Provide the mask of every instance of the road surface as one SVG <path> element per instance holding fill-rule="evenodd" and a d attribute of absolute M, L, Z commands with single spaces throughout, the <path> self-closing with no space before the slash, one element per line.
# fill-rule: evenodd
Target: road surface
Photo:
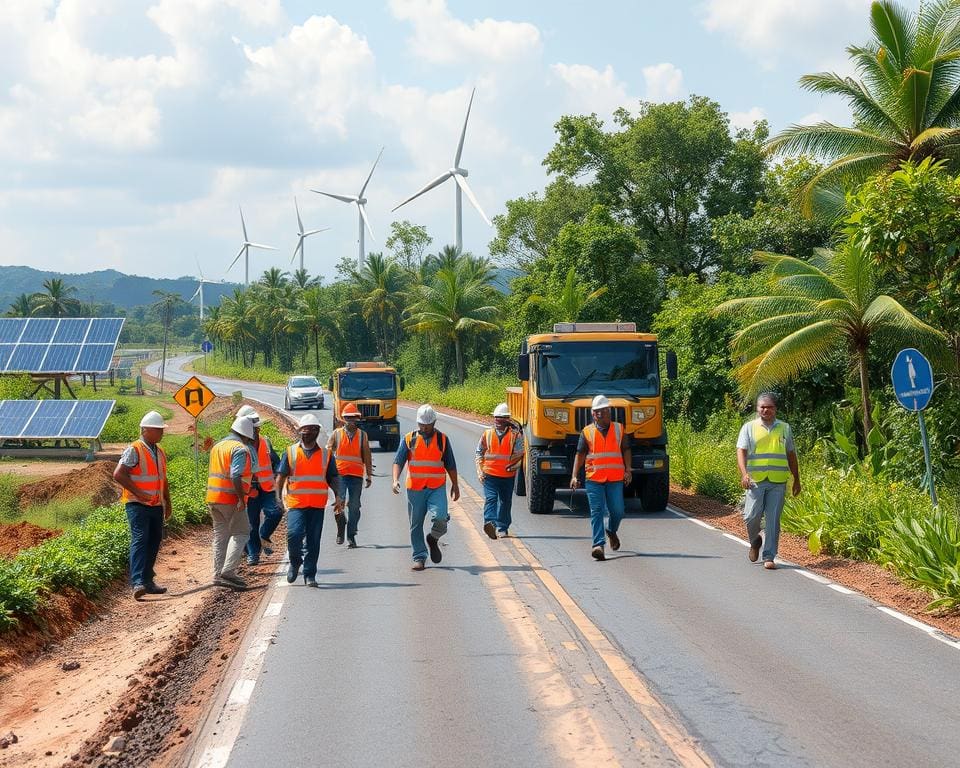
<path fill-rule="evenodd" d="M 310 764 L 345 766 L 658 765 L 775 766 L 945 766 L 960 764 L 960 649 L 880 612 L 872 600 L 833 589 L 788 564 L 771 573 L 747 561 L 745 546 L 672 510 L 656 515 L 629 513 L 621 529 L 622 549 L 601 564 L 590 559 L 589 519 L 581 503 L 559 501 L 552 516 L 528 515 L 523 498 L 515 500 L 513 539 L 492 541 L 483 536 L 473 454 L 481 426 L 441 414 L 438 425 L 453 443 L 464 487 L 462 503 L 451 505 L 452 519 L 441 565 L 412 573 L 404 498 L 391 495 L 388 477 L 378 478 L 364 496 L 358 550 L 336 547 L 330 513 L 323 533 L 318 591 L 279 579 L 261 627 L 251 627 L 247 660 L 198 753 L 196 764 L 246 766 Z M 242 392 L 282 408 L 282 387 L 204 379 L 218 393 Z M 392 455 L 374 452 L 377 475 L 389 476 Z M 185 381 L 179 358 L 167 364 L 168 380 Z M 411 429 L 414 409 L 401 406 L 402 430 Z M 329 400 L 320 420 L 330 429 Z"/>

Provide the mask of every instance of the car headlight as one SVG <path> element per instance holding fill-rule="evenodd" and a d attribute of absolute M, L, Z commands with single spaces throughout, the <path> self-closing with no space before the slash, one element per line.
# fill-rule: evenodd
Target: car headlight
<path fill-rule="evenodd" d="M 544 414 L 547 418 L 556 423 L 565 425 L 569 423 L 569 410 L 565 408 L 560 408 L 546 407 L 544 410 Z"/>
<path fill-rule="evenodd" d="M 631 420 L 633 424 L 639 424 L 654 417 L 656 413 L 656 406 L 646 406 L 642 407 L 631 407 Z"/>

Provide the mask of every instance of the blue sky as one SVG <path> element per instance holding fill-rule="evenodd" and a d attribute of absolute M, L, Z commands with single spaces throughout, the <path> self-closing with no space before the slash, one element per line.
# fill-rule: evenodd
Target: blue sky
<path fill-rule="evenodd" d="M 848 73 L 844 46 L 868 39 L 868 0 L 713 0 L 560 2 L 435 0 L 359 0 L 320 3 L 294 0 L 3 0 L 0 14 L 0 263 L 76 272 L 107 268 L 154 276 L 196 275 L 198 258 L 208 279 L 242 279 L 242 263 L 225 272 L 242 241 L 238 205 L 243 207 L 250 238 L 281 250 L 251 254 L 251 276 L 270 266 L 288 267 L 296 240 L 295 194 L 307 228 L 332 227 L 306 241 L 307 269 L 331 278 L 340 257 L 357 255 L 355 210 L 308 191 L 312 188 L 354 194 L 381 146 L 387 147 L 366 194 L 375 241 L 366 240 L 369 251 L 381 249 L 391 221 L 402 217 L 427 227 L 436 247 L 452 240 L 453 194 L 450 182 L 391 214 L 393 206 L 450 166 L 471 87 L 478 88 L 463 155 L 471 185 L 488 217 L 503 212 L 504 201 L 542 188 L 546 180 L 540 162 L 553 143 L 552 125 L 562 114 L 595 112 L 606 117 L 618 106 L 635 107 L 641 99 L 666 102 L 695 93 L 718 100 L 736 126 L 767 118 L 774 131 L 793 122 L 848 119 L 843 104 L 804 93 L 796 84 L 800 74 L 826 69 Z M 485 254 L 492 231 L 465 202 L 464 247 Z"/>

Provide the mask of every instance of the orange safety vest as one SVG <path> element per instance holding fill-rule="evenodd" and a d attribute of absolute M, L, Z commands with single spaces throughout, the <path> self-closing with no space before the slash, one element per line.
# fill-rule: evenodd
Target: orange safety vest
<path fill-rule="evenodd" d="M 498 477 L 511 478 L 516 476 L 516 469 L 507 469 L 512 459 L 515 439 L 515 435 L 512 429 L 508 429 L 501 439 L 494 428 L 490 428 L 485 431 L 485 442 L 486 450 L 482 457 L 483 474 Z"/>
<path fill-rule="evenodd" d="M 129 469 L 130 478 L 137 490 L 146 495 L 150 496 L 151 501 L 143 502 L 124 487 L 121 496 L 121 501 L 125 503 L 131 502 L 145 504 L 149 506 L 163 506 L 163 491 L 167 484 L 166 463 L 166 457 L 162 448 L 156 444 L 156 460 L 153 453 L 142 440 L 137 440 L 132 445 L 138 455 L 138 462 L 136 466 Z"/>
<path fill-rule="evenodd" d="M 299 442 L 287 448 L 287 460 L 289 468 L 289 474 L 286 487 L 288 508 L 315 508 L 322 509 L 326 506 L 329 490 L 326 476 L 330 453 L 319 445 L 309 458 L 303 450 L 302 446 Z"/>
<path fill-rule="evenodd" d="M 334 431 L 334 440 L 335 458 L 337 469 L 340 475 L 362 477 L 364 473 L 364 464 L 362 456 L 362 449 L 365 433 L 358 427 L 352 440 L 345 428 L 341 427 Z"/>
<path fill-rule="evenodd" d="M 583 434 L 588 447 L 588 452 L 586 458 L 586 479 L 597 482 L 622 482 L 625 475 L 625 468 L 621 449 L 622 431 L 622 425 L 617 422 L 611 422 L 611 426 L 607 431 L 606 436 L 602 435 L 596 425 L 591 424 L 584 428 Z"/>
<path fill-rule="evenodd" d="M 230 474 L 232 452 L 238 447 L 244 448 L 246 455 L 246 461 L 241 480 L 245 501 L 250 492 L 252 476 L 252 463 L 250 455 L 243 443 L 233 437 L 226 437 L 214 445 L 211 451 L 210 456 L 206 502 L 210 504 L 237 504 L 239 500 L 233 486 Z"/>
<path fill-rule="evenodd" d="M 261 437 L 257 448 L 258 467 L 254 474 L 258 483 L 259 489 L 264 492 L 272 492 L 274 488 L 274 475 L 270 455 L 269 444 L 266 438 Z M 250 496 L 255 498 L 258 494 L 257 490 L 251 490 Z"/>
<path fill-rule="evenodd" d="M 441 432 L 435 431 L 436 438 L 428 444 L 417 431 L 406 434 L 405 441 L 408 452 L 406 489 L 411 490 L 437 489 L 445 485 L 446 479 L 446 473 L 443 462 L 443 456 L 446 445 L 446 438 Z M 422 437 L 413 444 L 413 439 L 418 436 Z"/>

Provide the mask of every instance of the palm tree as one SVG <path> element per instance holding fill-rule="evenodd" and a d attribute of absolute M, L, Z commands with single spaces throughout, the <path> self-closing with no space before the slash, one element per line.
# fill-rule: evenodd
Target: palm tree
<path fill-rule="evenodd" d="M 152 294 L 159 299 L 151 306 L 160 317 L 163 327 L 163 346 L 160 376 L 160 392 L 162 392 L 165 378 L 165 367 L 167 355 L 168 335 L 177 307 L 185 303 L 182 297 L 176 293 L 154 290 Z"/>
<path fill-rule="evenodd" d="M 329 305 L 324 296 L 322 289 L 318 286 L 311 286 L 302 292 L 295 307 L 290 310 L 287 317 L 287 330 L 300 330 L 308 334 L 312 337 L 315 349 L 315 373 L 320 376 L 320 365 L 319 348 L 321 335 L 327 333 L 334 325 L 333 309 Z"/>
<path fill-rule="evenodd" d="M 851 128 L 824 122 L 809 126 L 793 125 L 774 137 L 766 147 L 771 153 L 811 154 L 826 161 L 825 167 L 813 177 L 804 190 L 804 202 L 808 210 L 817 203 L 831 206 L 836 214 L 843 201 L 843 189 L 881 171 L 895 170 L 904 160 L 947 159 L 954 174 L 960 169 L 960 6 L 957 0 L 939 0 L 923 4 L 915 15 L 890 0 L 882 0 L 871 5 L 872 40 L 863 46 L 850 46 L 847 50 L 861 79 L 829 73 L 808 74 L 800 79 L 801 86 L 816 93 L 838 95 L 848 101 L 855 121 Z"/>
<path fill-rule="evenodd" d="M 606 293 L 609 287 L 603 286 L 591 292 L 588 286 L 583 284 L 578 277 L 574 266 L 571 266 L 566 275 L 564 287 L 559 293 L 551 292 L 546 295 L 534 294 L 528 297 L 525 304 L 545 308 L 552 322 L 576 322 L 587 304 Z"/>
<path fill-rule="evenodd" d="M 474 265 L 463 263 L 456 268 L 444 267 L 438 270 L 430 284 L 419 286 L 420 299 L 409 309 L 410 316 L 406 325 L 416 332 L 429 333 L 449 341 L 454 345 L 458 383 L 462 385 L 464 381 L 463 342 L 473 332 L 498 330 L 498 326 L 493 322 L 499 315 L 499 309 L 492 304 L 492 290 L 488 279 L 477 279 Z"/>
<path fill-rule="evenodd" d="M 305 290 L 311 287 L 320 285 L 322 281 L 322 276 L 311 276 L 306 268 L 294 270 L 292 277 L 293 281 L 300 290 Z"/>
<path fill-rule="evenodd" d="M 61 278 L 51 278 L 43 282 L 43 286 L 46 293 L 42 292 L 35 293 L 31 298 L 33 315 L 48 317 L 65 317 L 78 315 L 80 310 L 80 301 L 72 296 L 78 291 L 74 286 L 67 286 Z"/>
<path fill-rule="evenodd" d="M 14 301 L 6 313 L 7 317 L 27 317 L 32 314 L 33 306 L 33 298 L 29 295 L 22 292 Z"/>
<path fill-rule="evenodd" d="M 915 346 L 940 354 L 944 352 L 945 338 L 940 332 L 918 319 L 894 299 L 880 292 L 880 274 L 870 256 L 859 246 L 846 244 L 836 252 L 819 248 L 809 261 L 772 253 L 756 253 L 755 258 L 767 266 L 772 282 L 770 295 L 729 300 L 716 308 L 715 312 L 737 314 L 748 312 L 763 318 L 738 331 L 732 342 L 733 355 L 742 362 L 735 372 L 747 397 L 789 380 L 827 361 L 841 347 L 859 374 L 865 437 L 872 430 L 868 354 L 874 343 L 886 346 Z"/>
<path fill-rule="evenodd" d="M 278 290 L 289 284 L 288 273 L 277 267 L 273 267 L 264 271 L 257 283 L 263 286 L 268 290 Z"/>
<path fill-rule="evenodd" d="M 361 315 L 370 325 L 377 337 L 378 352 L 386 360 L 390 359 L 391 350 L 390 337 L 394 335 L 392 331 L 400 325 L 404 299 L 403 271 L 395 260 L 385 257 L 379 253 L 370 253 L 365 258 L 362 268 L 351 273 L 351 278 L 356 285 L 361 297 L 358 301 Z"/>

